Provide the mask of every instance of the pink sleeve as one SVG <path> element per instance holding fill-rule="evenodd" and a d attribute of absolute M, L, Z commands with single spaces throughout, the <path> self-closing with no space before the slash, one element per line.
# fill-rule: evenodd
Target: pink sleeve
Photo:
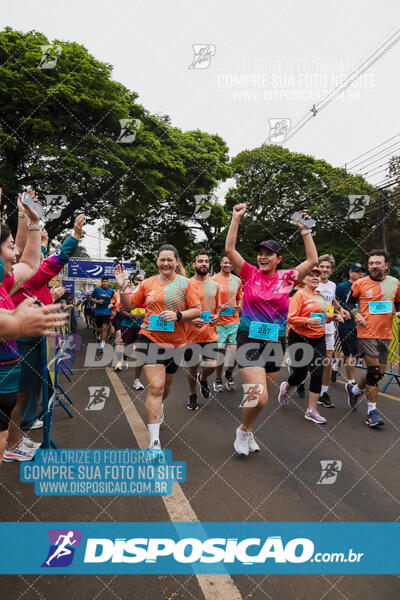
<path fill-rule="evenodd" d="M 251 265 L 246 261 L 244 261 L 244 263 L 239 275 L 243 283 L 246 283 L 254 274 L 257 270 L 256 266 Z"/>

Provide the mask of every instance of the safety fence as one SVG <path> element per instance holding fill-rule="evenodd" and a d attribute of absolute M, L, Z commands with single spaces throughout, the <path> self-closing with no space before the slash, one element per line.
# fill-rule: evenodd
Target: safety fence
<path fill-rule="evenodd" d="M 63 408 L 70 418 L 74 416 L 69 407 L 74 403 L 61 384 L 60 380 L 61 376 L 65 377 L 67 381 L 71 382 L 74 374 L 72 369 L 75 359 L 75 350 L 79 349 L 80 343 L 80 336 L 70 333 L 69 328 L 60 328 L 43 337 L 41 341 L 42 389 L 43 411 L 43 448 L 58 447 L 51 436 L 54 410 L 56 403 Z"/>

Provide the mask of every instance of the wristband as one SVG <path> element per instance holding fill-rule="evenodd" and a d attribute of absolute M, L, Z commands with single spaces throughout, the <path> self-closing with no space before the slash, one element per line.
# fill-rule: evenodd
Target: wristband
<path fill-rule="evenodd" d="M 301 230 L 301 235 L 304 236 L 308 234 L 312 234 L 312 230 L 310 229 L 304 229 L 306 230 Z"/>
<path fill-rule="evenodd" d="M 42 229 L 42 225 L 38 224 L 28 224 L 27 227 L 28 231 L 33 231 L 31 230 L 37 231 Z"/>
<path fill-rule="evenodd" d="M 177 313 L 176 311 L 177 322 L 179 322 L 182 318 L 182 313 L 178 311 Z"/>

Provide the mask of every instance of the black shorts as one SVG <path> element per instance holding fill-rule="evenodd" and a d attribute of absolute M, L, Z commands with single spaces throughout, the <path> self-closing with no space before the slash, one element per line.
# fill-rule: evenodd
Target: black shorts
<path fill-rule="evenodd" d="M 115 331 L 117 331 L 121 329 L 121 316 L 118 312 L 111 321 L 112 326 L 114 327 Z"/>
<path fill-rule="evenodd" d="M 339 328 L 339 335 L 344 356 L 348 357 L 349 356 L 358 356 L 358 350 L 357 333 L 356 329 L 343 329 Z"/>
<path fill-rule="evenodd" d="M 143 364 L 146 365 L 151 365 L 160 364 L 165 366 L 166 372 L 168 374 L 175 374 L 178 370 L 180 359 L 183 358 L 183 349 L 166 348 L 152 341 L 146 336 L 142 334 L 139 334 L 136 341 L 136 352 L 142 354 Z M 164 353 L 166 357 L 162 357 Z"/>
<path fill-rule="evenodd" d="M 239 329 L 237 337 L 237 347 L 236 360 L 240 368 L 253 367 L 263 367 L 267 373 L 272 373 L 279 372 L 283 361 L 286 347 L 286 343 L 285 338 L 279 338 L 277 342 L 271 341 L 267 341 L 250 338 L 247 331 Z"/>
<path fill-rule="evenodd" d="M 17 396 L 17 392 L 10 393 L 0 394 L 0 431 L 7 431 L 9 426 L 10 418 L 11 413 L 16 404 Z"/>
<path fill-rule="evenodd" d="M 95 320 L 96 326 L 97 328 L 101 328 L 103 324 L 108 324 L 110 321 L 110 315 L 98 315 L 100 316 L 95 316 Z"/>
<path fill-rule="evenodd" d="M 185 363 L 190 363 L 185 366 L 194 366 L 198 364 L 203 357 L 203 359 L 218 360 L 218 341 L 213 341 L 211 342 L 198 342 L 188 343 L 185 349 L 184 357 Z"/>
<path fill-rule="evenodd" d="M 123 326 L 121 324 L 121 329 L 120 327 L 121 332 L 122 342 L 127 346 L 136 342 L 137 339 L 139 334 L 140 328 Z"/>

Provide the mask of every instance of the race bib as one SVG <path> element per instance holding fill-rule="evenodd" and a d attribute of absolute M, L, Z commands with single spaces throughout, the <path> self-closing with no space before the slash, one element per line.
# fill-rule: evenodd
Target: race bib
<path fill-rule="evenodd" d="M 311 313 L 310 318 L 317 317 L 321 318 L 322 320 L 320 325 L 318 326 L 322 326 L 325 325 L 326 317 L 326 315 L 322 313 Z"/>
<path fill-rule="evenodd" d="M 204 320 L 205 324 L 206 323 L 210 322 L 211 318 L 211 311 L 203 311 L 200 316 L 200 318 Z"/>
<path fill-rule="evenodd" d="M 373 302 L 369 302 L 369 310 L 370 314 L 385 314 L 392 313 L 393 311 L 393 306 L 391 301 L 371 301 Z"/>
<path fill-rule="evenodd" d="M 327 306 L 326 309 L 326 311 L 328 315 L 333 316 L 334 314 L 334 307 L 332 306 Z"/>
<path fill-rule="evenodd" d="M 145 312 L 145 308 L 136 308 L 131 310 L 131 314 L 144 314 Z"/>
<path fill-rule="evenodd" d="M 174 330 L 174 321 L 165 321 L 162 319 L 157 315 L 150 315 L 149 318 L 149 328 L 148 326 L 149 331 L 158 331 L 173 332 Z"/>
<path fill-rule="evenodd" d="M 278 341 L 279 331 L 279 324 L 275 324 L 267 323 L 252 321 L 250 325 L 249 332 L 249 337 L 254 339 L 258 339 L 270 341 Z"/>
<path fill-rule="evenodd" d="M 220 313 L 220 316 L 230 316 L 234 315 L 234 307 L 232 306 L 228 306 L 225 310 Z"/>

